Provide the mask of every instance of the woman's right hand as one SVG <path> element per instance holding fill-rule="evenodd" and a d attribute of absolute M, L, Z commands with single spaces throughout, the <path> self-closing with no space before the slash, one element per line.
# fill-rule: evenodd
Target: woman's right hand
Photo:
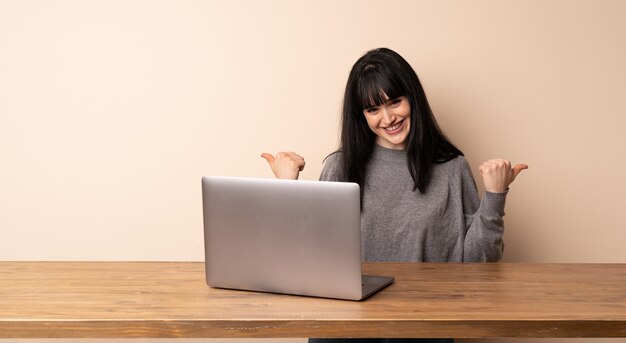
<path fill-rule="evenodd" d="M 299 172 L 303 170 L 305 165 L 305 161 L 303 157 L 293 152 L 278 152 L 275 157 L 268 153 L 264 153 L 260 156 L 266 159 L 274 174 L 279 179 L 289 179 L 298 180 Z"/>

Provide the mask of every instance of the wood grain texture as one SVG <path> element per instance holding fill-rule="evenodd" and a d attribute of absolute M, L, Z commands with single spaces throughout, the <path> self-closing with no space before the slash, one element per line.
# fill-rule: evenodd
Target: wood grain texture
<path fill-rule="evenodd" d="M 626 264 L 525 264 L 381 263 L 364 265 L 364 273 L 395 276 L 397 282 L 365 301 L 357 302 L 209 288 L 205 283 L 203 262 L 0 262 L 0 338 L 112 338 L 287 337 L 447 337 L 468 338 L 491 337 L 626 337 Z"/>

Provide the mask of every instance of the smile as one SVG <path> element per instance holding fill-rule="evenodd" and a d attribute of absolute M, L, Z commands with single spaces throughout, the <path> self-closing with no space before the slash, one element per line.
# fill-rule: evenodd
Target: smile
<path fill-rule="evenodd" d="M 384 128 L 385 131 L 389 134 L 393 134 L 398 132 L 402 129 L 404 121 L 403 119 L 402 121 L 392 126 Z"/>

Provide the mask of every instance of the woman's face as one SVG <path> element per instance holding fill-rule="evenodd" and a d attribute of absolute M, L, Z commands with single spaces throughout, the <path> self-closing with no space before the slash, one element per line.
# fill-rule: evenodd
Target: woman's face
<path fill-rule="evenodd" d="M 385 95 L 385 102 L 379 106 L 364 109 L 363 112 L 368 124 L 369 128 L 377 135 L 376 139 L 376 143 L 381 146 L 391 149 L 398 150 L 406 150 L 406 140 L 408 136 L 410 128 L 410 105 L 407 97 L 403 96 L 396 98 L 390 99 Z"/>

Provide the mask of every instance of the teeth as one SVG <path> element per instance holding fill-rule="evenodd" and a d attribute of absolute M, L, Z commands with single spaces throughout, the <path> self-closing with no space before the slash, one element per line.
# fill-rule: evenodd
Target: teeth
<path fill-rule="evenodd" d="M 395 125 L 390 127 L 385 128 L 385 130 L 390 131 L 396 130 L 396 129 L 400 127 L 401 123 L 399 123 Z"/>

